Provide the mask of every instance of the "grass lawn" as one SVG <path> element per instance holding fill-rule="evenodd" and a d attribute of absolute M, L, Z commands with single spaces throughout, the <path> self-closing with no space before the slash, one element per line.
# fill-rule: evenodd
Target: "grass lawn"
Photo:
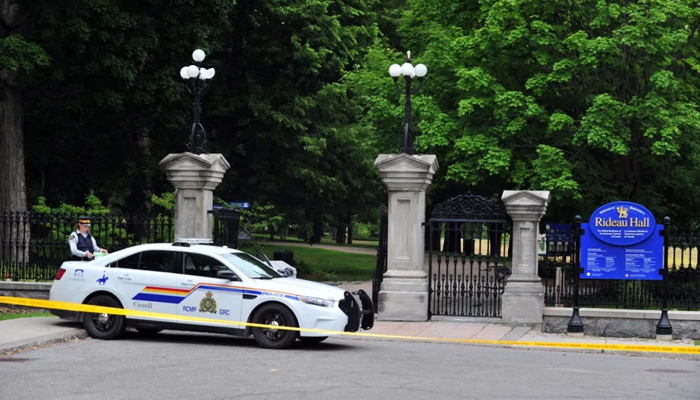
<path fill-rule="evenodd" d="M 18 318 L 39 317 L 55 317 L 53 314 L 41 312 L 32 312 L 28 313 L 14 313 L 0 314 L 0 321 L 14 319 Z"/>
<path fill-rule="evenodd" d="M 273 250 L 288 250 L 293 252 L 297 270 L 297 277 L 317 281 L 368 281 L 372 279 L 372 273 L 375 269 L 376 259 L 375 255 L 356 254 L 309 247 L 283 246 L 274 246 L 262 244 L 258 244 L 259 249 L 264 252 L 269 259 L 273 260 Z M 241 250 L 255 254 L 255 245 L 241 245 Z"/>
<path fill-rule="evenodd" d="M 369 248 L 376 249 L 378 245 L 378 240 L 354 239 L 352 244 L 339 244 L 335 242 L 336 241 L 326 237 L 323 237 L 320 244 L 326 245 L 341 246 L 356 247 Z M 283 242 L 306 243 L 306 241 L 299 239 L 293 235 L 289 235 Z M 269 234 L 263 234 L 258 233 L 251 235 L 257 239 L 261 239 L 270 240 Z M 281 241 L 278 235 L 275 235 L 273 241 Z"/>

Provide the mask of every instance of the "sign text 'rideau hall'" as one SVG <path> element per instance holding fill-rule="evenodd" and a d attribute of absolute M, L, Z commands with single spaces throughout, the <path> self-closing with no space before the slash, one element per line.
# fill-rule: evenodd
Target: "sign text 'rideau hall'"
<path fill-rule="evenodd" d="M 654 217 L 650 211 L 643 206 L 635 203 L 621 201 L 607 204 L 594 211 L 588 223 L 582 224 L 583 233 L 581 237 L 581 266 L 584 270 L 580 278 L 589 279 L 624 279 L 657 280 L 662 278 L 659 272 L 663 265 L 663 238 L 661 234 L 664 225 L 657 225 Z"/>

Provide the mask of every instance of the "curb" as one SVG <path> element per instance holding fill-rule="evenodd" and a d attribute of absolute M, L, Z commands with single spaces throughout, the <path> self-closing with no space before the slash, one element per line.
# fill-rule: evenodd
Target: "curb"
<path fill-rule="evenodd" d="M 0 345 L 0 357 L 12 355 L 19 352 L 36 348 L 44 347 L 56 344 L 71 342 L 88 338 L 87 332 L 83 329 L 72 329 L 67 331 L 35 337 L 27 340 L 21 340 Z"/>
<path fill-rule="evenodd" d="M 517 350 L 520 351 L 542 351 L 564 353 L 576 353 L 595 354 L 636 357 L 672 359 L 677 360 L 700 361 L 700 355 L 692 354 L 656 353 L 632 351 L 594 349 L 581 349 L 561 347 L 555 347 L 519 346 L 507 344 L 490 344 L 441 341 L 438 339 L 429 341 L 417 339 L 374 338 L 346 336 L 341 335 L 333 338 L 335 339 L 365 341 L 384 341 L 414 343 L 469 346 Z"/>

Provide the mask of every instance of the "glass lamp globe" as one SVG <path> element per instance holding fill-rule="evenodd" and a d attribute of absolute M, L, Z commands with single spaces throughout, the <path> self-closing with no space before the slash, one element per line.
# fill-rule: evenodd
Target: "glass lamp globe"
<path fill-rule="evenodd" d="M 390 76 L 394 78 L 398 78 L 401 74 L 402 71 L 401 66 L 398 65 L 398 64 L 394 64 L 390 66 L 389 71 Z"/>
<path fill-rule="evenodd" d="M 405 77 L 409 77 L 414 75 L 415 71 L 414 72 L 414 67 L 409 63 L 404 63 L 401 67 L 401 72 Z"/>
<path fill-rule="evenodd" d="M 194 65 L 189 65 L 191 66 L 187 67 L 187 73 L 190 78 L 197 78 L 197 77 L 199 73 L 199 69 L 198 67 Z"/>
<path fill-rule="evenodd" d="M 200 49 L 198 49 L 193 52 L 192 57 L 195 62 L 201 62 L 203 61 L 205 57 L 205 52 Z"/>

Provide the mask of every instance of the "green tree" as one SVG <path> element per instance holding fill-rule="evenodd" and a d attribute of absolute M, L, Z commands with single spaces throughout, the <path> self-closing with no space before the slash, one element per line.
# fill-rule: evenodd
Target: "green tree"
<path fill-rule="evenodd" d="M 223 197 L 235 195 L 231 200 L 256 200 L 262 204 L 273 204 L 289 223 L 309 224 L 318 236 L 328 224 L 339 219 L 347 220 L 352 211 L 337 209 L 338 204 L 350 204 L 354 186 L 363 185 L 373 178 L 367 168 L 367 155 L 360 154 L 361 134 L 348 128 L 356 117 L 355 106 L 337 83 L 345 71 L 352 69 L 362 60 L 368 46 L 376 40 L 378 34 L 377 17 L 382 8 L 377 0 L 298 0 L 294 1 L 238 2 L 235 7 L 233 41 L 224 63 L 227 67 L 220 78 L 225 84 L 215 86 L 211 93 L 211 103 L 218 106 L 209 113 L 215 115 L 215 126 L 210 130 L 213 151 L 221 152 L 232 164 L 218 192 Z"/>
<path fill-rule="evenodd" d="M 232 165 L 216 193 L 220 198 L 271 204 L 286 220 L 314 224 L 318 227 L 364 213 L 376 195 L 367 193 L 368 203 L 356 200 L 358 191 L 374 191 L 376 180 L 370 160 L 375 156 L 364 147 L 366 131 L 356 127 L 357 105 L 338 83 L 345 72 L 355 68 L 379 35 L 379 26 L 393 28 L 394 23 L 377 0 L 232 1 L 228 0 L 147 0 L 135 3 L 99 0 L 74 0 L 63 3 L 40 0 L 27 3 L 26 38 L 42 48 L 53 63 L 26 79 L 24 97 L 28 187 L 31 201 L 43 196 L 48 204 L 80 204 L 92 189 L 112 209 L 151 211 L 155 194 L 172 191 L 157 163 L 169 153 L 184 151 L 192 114 L 190 99 L 178 74 L 181 67 L 190 63 L 192 50 L 200 47 L 208 54 L 205 63 L 217 69 L 211 91 L 204 96 L 202 121 L 210 139 L 210 151 L 222 153 Z"/>
<path fill-rule="evenodd" d="M 46 66 L 49 60 L 42 48 L 35 43 L 26 40 L 23 34 L 25 22 L 28 16 L 27 11 L 19 1 L 11 0 L 0 0 L 0 209 L 7 208 L 14 210 L 26 210 L 27 204 L 26 179 L 25 175 L 24 120 L 22 98 L 22 84 L 27 75 L 32 73 L 37 67 Z"/>
<path fill-rule="evenodd" d="M 421 134 L 415 142 L 419 150 L 438 154 L 445 178 L 458 186 L 551 190 L 554 199 L 549 218 L 571 220 L 577 212 L 586 217 L 599 204 L 613 200 L 633 200 L 649 206 L 656 215 L 668 215 L 688 221 L 700 219 L 698 151 L 700 88 L 698 77 L 700 12 L 695 1 L 685 0 L 648 1 L 575 1 L 489 0 L 457 2 L 442 0 L 411 0 L 398 30 L 404 39 L 401 45 L 415 54 L 417 61 L 427 64 L 429 71 L 423 94 L 414 100 L 416 122 Z M 388 106 L 389 98 L 380 92 L 368 97 L 367 124 L 385 126 L 385 116 L 397 115 L 396 107 Z M 381 73 L 379 66 L 363 75 Z M 385 77 L 388 63 L 380 66 Z"/>
<path fill-rule="evenodd" d="M 51 204 L 63 202 L 78 204 L 91 189 L 113 207 L 142 211 L 150 210 L 152 194 L 170 189 L 157 164 L 167 153 L 184 151 L 191 112 L 190 101 L 179 76 L 179 69 L 191 61 L 191 52 L 198 47 L 204 49 L 214 61 L 227 46 L 226 41 L 232 29 L 230 19 L 234 4 L 231 0 L 147 0 L 136 2 L 93 0 L 75 0 L 64 2 L 39 0 L 27 3 L 26 7 L 31 16 L 25 24 L 27 37 L 41 46 L 52 59 L 52 67 L 35 74 L 28 83 L 24 101 L 27 112 L 27 137 L 28 175 L 32 176 L 29 187 L 33 198 L 43 194 Z"/>

